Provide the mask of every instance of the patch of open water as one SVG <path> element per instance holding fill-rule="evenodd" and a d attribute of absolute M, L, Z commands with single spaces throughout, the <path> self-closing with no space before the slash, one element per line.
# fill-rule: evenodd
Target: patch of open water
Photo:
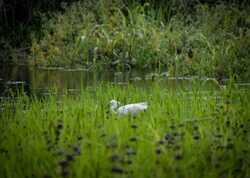
<path fill-rule="evenodd" d="M 23 66 L 13 65 L 2 65 L 0 68 L 0 96 L 3 97 L 7 96 L 14 91 L 14 92 L 23 89 L 25 93 L 29 94 L 42 95 L 47 95 L 51 93 L 51 89 L 55 89 L 60 92 L 66 91 L 73 94 L 79 92 L 82 87 L 96 86 L 102 82 L 108 82 L 119 85 L 125 85 L 129 83 L 136 84 L 139 88 L 148 85 L 155 80 L 160 80 L 162 85 L 169 88 L 174 89 L 178 87 L 182 87 L 186 89 L 190 89 L 194 83 L 194 80 L 202 81 L 203 85 L 208 86 L 203 88 L 217 89 L 220 88 L 216 84 L 215 79 L 211 78 L 191 77 L 170 77 L 166 71 L 140 71 L 136 70 L 120 72 L 104 69 L 106 70 L 91 70 L 91 71 L 79 68 L 79 69 L 48 68 L 39 68 L 22 65 Z M 239 83 L 239 87 L 250 88 L 250 83 Z"/>

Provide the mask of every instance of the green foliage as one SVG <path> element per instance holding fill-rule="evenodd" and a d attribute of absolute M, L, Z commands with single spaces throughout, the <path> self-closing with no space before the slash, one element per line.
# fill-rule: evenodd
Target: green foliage
<path fill-rule="evenodd" d="M 71 96 L 66 93 L 62 96 L 52 95 L 42 99 L 34 97 L 30 99 L 24 95 L 20 95 L 15 102 L 1 101 L 0 126 L 0 175 L 7 178 L 34 177 L 72 177 L 76 178 L 89 177 L 133 177 L 137 178 L 154 177 L 191 177 L 195 178 L 212 177 L 249 177 L 249 133 L 250 95 L 249 90 L 241 90 L 232 84 L 223 89 L 219 90 L 204 88 L 197 83 L 192 85 L 192 90 L 178 88 L 168 89 L 158 81 L 147 87 L 140 87 L 131 85 L 117 86 L 110 84 L 102 84 L 95 87 L 84 88 L 79 96 Z M 107 105 L 112 98 L 117 99 L 123 103 L 129 103 L 143 101 L 149 101 L 149 109 L 135 118 L 126 117 L 120 118 L 115 114 L 107 113 Z"/>
<path fill-rule="evenodd" d="M 151 68 L 155 69 L 168 68 L 170 75 L 198 75 L 222 78 L 231 76 L 235 74 L 241 79 L 246 79 L 250 76 L 249 72 L 250 64 L 249 60 L 250 34 L 249 28 L 250 24 L 249 8 L 241 9 L 237 6 L 225 4 L 219 4 L 212 7 L 205 4 L 196 4 L 191 13 L 182 13 L 183 9 L 172 12 L 168 11 L 167 7 L 171 6 L 171 2 L 162 8 L 155 8 L 154 4 L 146 3 L 143 4 L 135 3 L 128 5 L 121 1 L 99 1 L 95 4 L 84 2 L 78 2 L 65 9 L 65 13 L 56 15 L 45 23 L 42 30 L 44 35 L 41 39 L 33 38 L 31 53 L 31 63 L 38 65 L 57 66 L 67 66 L 107 64 L 117 68 Z"/>

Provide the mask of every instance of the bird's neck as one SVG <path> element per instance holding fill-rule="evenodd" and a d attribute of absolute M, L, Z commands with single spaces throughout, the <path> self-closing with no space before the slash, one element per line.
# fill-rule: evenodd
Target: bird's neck
<path fill-rule="evenodd" d="M 110 109 L 110 111 L 115 113 L 117 108 L 117 106 L 111 106 Z"/>

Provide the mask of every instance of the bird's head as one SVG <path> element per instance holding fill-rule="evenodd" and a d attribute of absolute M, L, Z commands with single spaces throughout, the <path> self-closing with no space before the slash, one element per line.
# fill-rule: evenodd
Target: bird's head
<path fill-rule="evenodd" d="M 118 107 L 121 103 L 113 99 L 114 100 L 112 100 L 109 102 L 110 110 L 113 111 L 118 108 Z"/>

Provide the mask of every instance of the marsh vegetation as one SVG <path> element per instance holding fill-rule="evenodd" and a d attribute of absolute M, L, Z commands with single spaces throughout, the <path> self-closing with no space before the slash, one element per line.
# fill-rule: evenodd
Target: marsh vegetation
<path fill-rule="evenodd" d="M 167 177 L 246 177 L 250 175 L 249 168 L 249 144 L 250 108 L 249 104 L 250 94 L 248 89 L 240 88 L 233 84 L 229 85 L 224 89 L 204 87 L 204 82 L 194 82 L 190 88 L 178 87 L 174 89 L 167 88 L 162 81 L 156 81 L 145 87 L 139 87 L 133 84 L 119 85 L 108 83 L 103 83 L 93 87 L 88 87 L 82 90 L 79 95 L 71 95 L 66 92 L 60 94 L 55 91 L 46 97 L 28 97 L 21 93 L 13 102 L 1 100 L 0 129 L 1 133 L 0 152 L 0 174 L 7 178 L 20 177 Z M 107 105 L 111 98 L 116 98 L 126 104 L 143 100 L 148 101 L 149 107 L 147 111 L 139 114 L 136 118 L 130 117 L 120 117 L 109 112 Z"/>
<path fill-rule="evenodd" d="M 250 34 L 249 29 L 250 21 L 249 6 L 247 5 L 243 8 L 239 5 L 232 3 L 220 3 L 212 5 L 204 3 L 191 3 L 193 6 L 185 4 L 176 4 L 173 0 L 164 5 L 163 1 L 160 6 L 151 2 L 142 4 L 134 2 L 128 5 L 124 2 L 118 0 L 113 2 L 109 1 L 98 1 L 94 4 L 87 1 L 77 2 L 70 6 L 65 6 L 65 12 L 57 15 L 44 23 L 42 29 L 42 38 L 33 38 L 31 50 L 30 61 L 32 64 L 58 67 L 62 66 L 77 67 L 75 66 L 96 67 L 100 67 L 108 66 L 120 70 L 124 69 L 129 70 L 133 68 L 140 69 L 158 69 L 167 68 L 169 75 L 174 76 L 191 76 L 195 75 L 222 78 L 228 78 L 234 74 L 241 79 L 245 79 L 249 78 L 249 64 Z"/>
<path fill-rule="evenodd" d="M 0 84 L 0 177 L 9 178 L 71 178 L 113 177 L 132 178 L 172 177 L 177 178 L 246 178 L 250 177 L 250 102 L 249 78 L 250 74 L 250 5 L 248 1 L 184 0 L 140 0 L 136 1 L 124 0 L 84 0 L 63 2 L 59 0 L 51 0 L 49 6 L 46 0 L 28 2 L 24 7 L 29 12 L 15 11 L 21 1 L 14 0 L 8 1 L 0 1 L 0 18 L 0 45 L 4 47 L 0 49 Z M 109 110 L 110 100 L 117 100 L 124 104 L 128 103 L 147 102 L 147 109 L 135 116 L 122 116 Z M 25 66 L 7 65 L 10 61 L 18 64 L 25 62 Z M 17 18 L 19 13 L 23 14 L 24 20 Z"/>

